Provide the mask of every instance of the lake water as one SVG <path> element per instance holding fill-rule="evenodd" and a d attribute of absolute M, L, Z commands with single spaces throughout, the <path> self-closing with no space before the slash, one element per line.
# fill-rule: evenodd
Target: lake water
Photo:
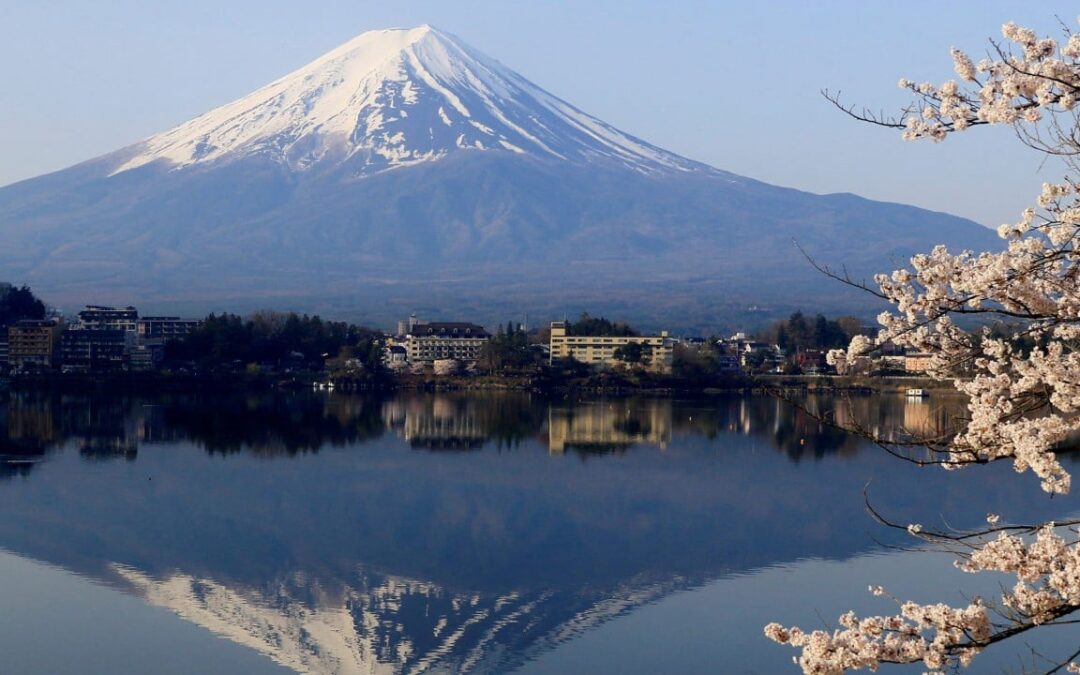
<path fill-rule="evenodd" d="M 886 614 L 893 607 L 865 590 L 879 582 L 901 597 L 962 601 L 961 592 L 991 592 L 999 579 L 963 575 L 943 555 L 882 547 L 907 541 L 873 522 L 864 508 L 864 487 L 877 507 L 900 521 L 975 526 L 991 511 L 1019 519 L 1078 510 L 1073 496 L 1048 502 L 1030 476 L 1017 477 L 1006 464 L 951 473 L 907 464 L 850 435 L 822 426 L 783 401 L 760 397 L 570 400 L 517 394 L 425 393 L 370 397 L 318 394 L 163 395 L 151 397 L 22 393 L 0 394 L 0 673 L 791 673 L 793 651 L 765 640 L 761 627 L 772 620 L 818 628 L 847 609 Z M 873 428 L 939 429 L 961 410 L 956 400 L 879 396 L 848 400 L 816 398 L 810 404 Z M 1050 655 L 1071 653 L 1080 630 L 1065 626 L 1027 643 Z M 975 663 L 985 668 L 1031 664 L 1029 646 L 1005 644 Z"/>

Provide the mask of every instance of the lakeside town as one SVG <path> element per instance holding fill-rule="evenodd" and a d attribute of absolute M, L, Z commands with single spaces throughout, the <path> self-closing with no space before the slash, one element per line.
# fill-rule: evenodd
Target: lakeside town
<path fill-rule="evenodd" d="M 619 378 L 627 386 L 683 384 L 700 387 L 717 386 L 760 375 L 838 375 L 826 359 L 826 350 L 847 344 L 853 336 L 874 331 L 854 316 L 831 320 L 821 315 L 806 317 L 800 311 L 757 332 L 739 332 L 726 336 L 677 336 L 665 331 L 644 334 L 624 323 L 583 313 L 577 320 L 555 320 L 538 327 L 512 321 L 493 329 L 468 321 L 427 321 L 413 314 L 388 332 L 311 316 L 262 311 L 243 318 L 231 314 L 211 315 L 203 319 L 140 314 L 137 308 L 88 305 L 70 317 L 49 308 L 27 288 L 0 284 L 0 374 L 18 378 L 72 375 L 155 374 L 185 376 L 238 375 L 309 380 L 317 387 L 355 386 L 359 383 L 414 382 L 431 378 L 587 378 L 597 375 Z M 929 356 L 897 349 L 883 353 L 873 374 L 918 376 L 927 371 Z"/>
<path fill-rule="evenodd" d="M 7 3 L 0 52 L 10 64 L 0 158 L 0 656 L 0 675 L 372 674 L 516 675 L 648 674 L 1080 673 L 1080 517 L 1074 485 L 1080 458 L 1080 26 L 1075 3 L 548 3 L 438 2 L 80 3 Z"/>

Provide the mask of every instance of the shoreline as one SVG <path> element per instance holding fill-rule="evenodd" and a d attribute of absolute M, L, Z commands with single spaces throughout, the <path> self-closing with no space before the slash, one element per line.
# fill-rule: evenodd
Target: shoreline
<path fill-rule="evenodd" d="M 409 391 L 509 391 L 564 395 L 574 393 L 609 395 L 648 395 L 663 396 L 684 395 L 763 394 L 771 392 L 817 394 L 878 394 L 901 393 L 910 388 L 919 388 L 931 393 L 957 393 L 951 383 L 915 376 L 846 376 L 762 375 L 754 377 L 746 376 L 711 382 L 689 382 L 654 376 L 635 381 L 605 373 L 586 377 L 561 380 L 543 376 L 445 376 L 405 375 L 358 379 L 354 378 L 333 380 L 324 373 L 304 372 L 280 377 L 238 374 L 177 375 L 154 373 L 58 374 L 0 378 L 0 389 L 90 391 L 108 388 L 134 392 L 203 391 L 209 389 L 219 390 L 290 391 L 313 390 L 313 383 L 334 381 L 333 392 L 346 393 Z"/>

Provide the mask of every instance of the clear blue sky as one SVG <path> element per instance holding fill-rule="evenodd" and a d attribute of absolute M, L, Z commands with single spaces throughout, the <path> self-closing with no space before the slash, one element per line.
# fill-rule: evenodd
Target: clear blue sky
<path fill-rule="evenodd" d="M 835 111 L 817 93 L 822 88 L 842 89 L 852 101 L 890 108 L 906 101 L 894 83 L 902 76 L 939 81 L 952 75 L 949 46 L 969 48 L 978 58 L 1006 19 L 1056 32 L 1056 15 L 1074 26 L 1080 5 L 1060 1 L 896 2 L 855 0 L 768 2 L 597 0 L 526 2 L 506 0 L 323 0 L 314 3 L 291 0 L 186 0 L 182 2 L 134 0 L 0 0 L 0 185 L 56 170 L 132 143 L 253 90 L 367 29 L 430 23 L 452 33 L 577 106 L 633 134 L 684 155 L 746 176 L 815 192 L 849 192 L 951 212 L 994 226 L 1013 218 L 1058 171 L 1018 145 L 1007 129 L 981 129 L 942 145 L 903 143 L 894 132 L 861 126 Z"/>

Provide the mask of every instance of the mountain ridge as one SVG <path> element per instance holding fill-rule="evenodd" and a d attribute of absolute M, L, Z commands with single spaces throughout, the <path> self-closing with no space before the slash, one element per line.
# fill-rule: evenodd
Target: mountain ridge
<path fill-rule="evenodd" d="M 250 94 L 143 141 L 63 170 L 0 188 L 0 277 L 28 282 L 57 301 L 142 303 L 157 307 L 221 308 L 226 301 L 285 304 L 300 311 L 328 306 L 382 321 L 423 307 L 431 318 L 468 314 L 493 322 L 521 312 L 562 314 L 588 308 L 658 322 L 764 305 L 779 313 L 795 308 L 872 312 L 871 302 L 823 277 L 805 261 L 791 240 L 828 265 L 846 265 L 857 277 L 893 269 L 936 244 L 979 250 L 1001 245 L 993 232 L 964 218 L 838 193 L 826 196 L 771 185 L 679 157 L 591 117 L 447 34 L 423 28 L 364 34 Z M 415 68 L 407 51 L 417 44 L 427 45 Z"/>
<path fill-rule="evenodd" d="M 112 170 L 111 176 L 163 159 L 176 169 L 260 152 L 300 172 L 323 161 L 345 161 L 359 153 L 366 158 L 360 175 L 441 158 L 460 150 L 495 150 L 574 161 L 603 158 L 643 171 L 688 171 L 709 169 L 619 131 L 540 88 L 453 37 L 426 24 L 412 29 L 391 29 L 365 32 L 304 66 L 251 93 L 132 146 L 134 155 Z"/>

